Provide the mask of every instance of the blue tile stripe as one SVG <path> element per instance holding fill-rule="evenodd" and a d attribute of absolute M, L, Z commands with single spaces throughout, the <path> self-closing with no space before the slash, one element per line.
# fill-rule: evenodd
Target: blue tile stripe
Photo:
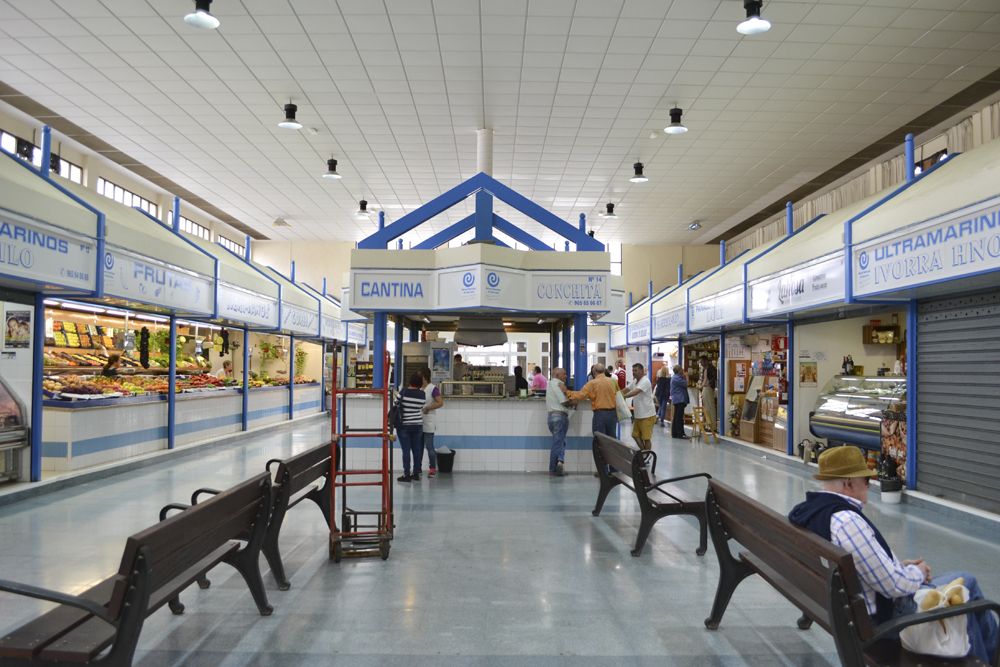
<path fill-rule="evenodd" d="M 435 449 L 444 446 L 454 449 L 542 450 L 549 451 L 552 446 L 552 436 L 458 436 L 437 434 L 434 441 Z M 566 450 L 592 450 L 592 438 L 588 436 L 572 436 L 566 438 Z M 351 438 L 347 448 L 382 448 L 381 438 L 371 438 Z"/>
<path fill-rule="evenodd" d="M 73 456 L 79 456 L 166 439 L 168 427 L 163 426 L 123 433 L 73 441 Z M 227 415 L 177 424 L 177 433 L 183 435 L 230 426 L 242 422 L 241 413 Z M 69 443 L 62 441 L 42 441 L 42 457 L 65 458 L 69 455 Z M 252 421 L 274 416 L 288 414 L 288 405 L 251 411 L 248 418 Z M 319 408 L 321 401 L 316 400 L 306 402 L 296 403 L 296 407 L 301 410 Z"/>

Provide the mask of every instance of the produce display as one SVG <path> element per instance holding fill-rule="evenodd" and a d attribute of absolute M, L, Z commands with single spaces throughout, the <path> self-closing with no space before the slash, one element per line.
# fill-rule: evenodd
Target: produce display
<path fill-rule="evenodd" d="M 115 330 L 113 327 L 105 327 L 98 325 L 80 324 L 72 322 L 53 321 L 53 333 L 52 342 L 47 344 L 59 347 L 82 348 L 91 348 L 100 345 L 107 347 L 113 347 Z"/>
<path fill-rule="evenodd" d="M 60 366 L 101 367 L 107 362 L 109 356 L 90 353 L 73 353 L 58 351 L 48 351 L 44 353 L 44 366 L 49 367 Z M 121 365 L 124 367 L 138 367 L 138 363 L 127 357 L 121 356 Z"/>
<path fill-rule="evenodd" d="M 55 376 L 47 378 L 43 381 L 43 388 L 47 395 L 54 398 L 99 397 L 111 398 L 121 396 L 138 396 L 154 394 L 166 394 L 170 391 L 166 376 L 149 377 L 143 376 L 110 378 L 101 376 L 92 377 L 70 376 Z M 233 378 L 219 378 L 204 374 L 176 378 L 176 388 L 178 392 L 202 392 L 242 387 L 242 382 Z M 256 388 L 270 386 L 287 386 L 288 382 L 287 378 L 277 379 L 263 377 L 250 380 L 250 388 Z M 295 384 L 305 384 L 314 382 L 309 378 L 301 376 L 295 378 Z"/>

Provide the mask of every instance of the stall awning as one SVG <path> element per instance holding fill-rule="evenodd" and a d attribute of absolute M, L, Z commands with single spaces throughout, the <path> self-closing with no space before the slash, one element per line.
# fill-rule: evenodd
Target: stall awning
<path fill-rule="evenodd" d="M 639 345 L 648 344 L 651 340 L 650 313 L 651 300 L 647 298 L 636 304 L 626 312 L 626 337 L 628 345 Z"/>
<path fill-rule="evenodd" d="M 786 238 L 781 239 L 766 252 L 747 262 L 747 318 L 752 319 L 790 313 L 842 302 L 845 296 L 844 251 L 844 223 L 890 197 L 892 193 L 887 191 L 873 195 L 816 219 Z"/>
<path fill-rule="evenodd" d="M 6 246 L 0 272 L 5 284 L 53 292 L 65 289 L 74 292 L 93 292 L 96 288 L 98 260 L 97 255 L 98 215 L 62 192 L 51 182 L 27 168 L 8 155 L 0 155 L 0 242 Z"/>
<path fill-rule="evenodd" d="M 891 200 L 851 225 L 849 274 L 853 298 L 886 297 L 916 298 L 1000 285 L 1000 195 L 1000 142 L 992 141 L 966 153 L 953 156 L 903 189 Z"/>
<path fill-rule="evenodd" d="M 320 291 L 304 283 L 299 285 L 319 301 L 320 315 L 320 338 L 328 340 L 335 340 L 343 341 L 345 337 L 342 323 L 340 319 L 340 303 L 332 297 L 323 295 Z"/>
<path fill-rule="evenodd" d="M 663 340 L 673 338 L 686 332 L 687 318 L 685 295 L 687 286 L 694 282 L 701 274 L 700 273 L 677 285 L 671 286 L 654 296 L 651 306 L 651 333 L 653 340 Z"/>
<path fill-rule="evenodd" d="M 144 306 L 200 315 L 213 315 L 215 302 L 215 259 L 193 247 L 169 228 L 137 210 L 118 203 L 80 185 L 66 181 L 65 188 L 105 214 L 107 247 L 103 263 L 105 282 L 105 296 L 121 306 Z"/>
<path fill-rule="evenodd" d="M 688 329 L 692 332 L 717 329 L 722 326 L 742 322 L 744 317 L 744 265 L 756 257 L 768 251 L 778 241 L 772 241 L 745 252 L 719 268 L 709 273 L 702 279 L 693 283 L 688 290 Z"/>
<path fill-rule="evenodd" d="M 279 290 L 277 282 L 266 275 L 259 269 L 220 245 L 192 236 L 186 238 L 205 252 L 220 260 L 220 271 L 218 289 L 218 319 L 265 329 L 277 329 L 279 325 L 278 312 Z"/>
<path fill-rule="evenodd" d="M 319 338 L 320 330 L 319 300 L 303 288 L 269 267 L 251 263 L 281 285 L 280 318 L 279 330 Z"/>

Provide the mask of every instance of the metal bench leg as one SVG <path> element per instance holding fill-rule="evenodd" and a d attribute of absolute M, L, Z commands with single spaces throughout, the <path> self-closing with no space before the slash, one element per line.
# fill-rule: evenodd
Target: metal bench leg
<path fill-rule="evenodd" d="M 285 573 L 279 549 L 278 539 L 280 534 L 281 523 L 279 518 L 274 518 L 269 526 L 262 545 L 262 551 L 271 570 L 272 575 L 275 579 L 278 585 L 279 590 L 288 590 L 290 587 L 290 583 Z"/>
<path fill-rule="evenodd" d="M 613 482 L 609 476 L 601 470 L 600 483 L 601 484 L 595 508 L 592 512 L 592 516 L 599 516 L 607 497 L 610 492 L 617 484 L 617 479 Z"/>
<path fill-rule="evenodd" d="M 742 580 L 754 574 L 753 570 L 744 563 L 736 561 L 733 562 L 734 567 L 721 567 L 721 557 L 720 560 L 720 579 L 716 593 L 710 617 L 704 621 L 707 628 L 713 630 L 717 629 L 734 592 Z"/>
<path fill-rule="evenodd" d="M 168 606 L 172 613 L 176 615 L 184 614 L 185 607 L 180 601 L 179 596 L 173 598 L 168 601 Z"/>
<path fill-rule="evenodd" d="M 803 614 L 797 621 L 797 627 L 802 630 L 806 630 L 810 629 L 813 622 L 807 615 Z"/>
<path fill-rule="evenodd" d="M 197 583 L 200 589 L 204 590 L 209 588 L 211 584 L 210 580 L 203 574 L 196 579 Z"/>
<path fill-rule="evenodd" d="M 660 517 L 656 516 L 651 512 L 643 511 L 641 515 L 640 525 L 634 549 L 630 552 L 633 557 L 640 556 L 645 543 L 654 524 Z"/>
<path fill-rule="evenodd" d="M 259 552 L 245 547 L 226 560 L 240 572 L 246 582 L 262 616 L 268 616 L 273 612 L 273 608 L 268 602 L 258 563 Z"/>
<path fill-rule="evenodd" d="M 703 510 L 695 515 L 699 522 L 700 537 L 699 540 L 699 545 L 695 555 L 702 556 L 707 552 L 708 524 L 706 514 Z"/>

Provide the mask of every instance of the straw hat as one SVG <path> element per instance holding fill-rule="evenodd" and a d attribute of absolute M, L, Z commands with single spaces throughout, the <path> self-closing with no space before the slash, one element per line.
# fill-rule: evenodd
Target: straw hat
<path fill-rule="evenodd" d="M 859 448 L 852 446 L 838 446 L 825 451 L 818 457 L 819 473 L 812 475 L 816 480 L 828 480 L 855 477 L 874 477 L 878 474 L 868 468 L 866 458 Z"/>

